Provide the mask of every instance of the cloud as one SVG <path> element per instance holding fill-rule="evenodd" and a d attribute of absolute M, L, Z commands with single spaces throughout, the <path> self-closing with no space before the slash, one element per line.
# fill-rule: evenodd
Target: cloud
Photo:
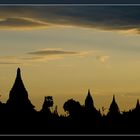
<path fill-rule="evenodd" d="M 20 63 L 8 62 L 0 62 L 0 66 L 1 64 L 4 65 L 8 65 L 11 64 L 9 65 L 13 64 L 11 65 L 15 64 L 13 65 L 20 64 Z"/>
<path fill-rule="evenodd" d="M 36 62 L 45 62 L 57 60 L 61 60 L 65 58 L 61 56 L 56 55 L 58 56 L 52 55 L 53 56 L 49 55 L 48 57 L 44 56 L 36 57 L 37 56 L 29 57 L 25 57 L 19 58 L 22 60 L 27 62 L 25 63 Z"/>
<path fill-rule="evenodd" d="M 57 60 L 61 60 L 68 56 L 83 56 L 88 55 L 87 52 L 81 51 L 82 52 L 69 51 L 63 50 L 60 48 L 52 48 L 54 49 L 49 48 L 48 49 L 44 49 L 36 51 L 30 52 L 29 52 L 26 54 L 24 54 L 20 56 L 1 56 L 0 59 L 0 64 L 6 64 L 4 65 L 15 64 L 28 64 L 32 62 L 45 62 Z"/>
<path fill-rule="evenodd" d="M 55 49 L 57 50 L 51 49 L 46 49 L 37 51 L 31 52 L 30 52 L 27 54 L 38 55 L 44 56 L 53 55 L 67 55 L 78 54 L 78 52 L 70 51 L 59 50 Z"/>
<path fill-rule="evenodd" d="M 54 49 L 48 48 L 50 49 L 44 49 L 36 51 L 29 52 L 26 54 L 31 55 L 32 55 L 32 57 L 28 57 L 22 58 L 22 59 L 30 61 L 40 61 L 45 62 L 55 60 L 59 60 L 63 59 L 67 57 L 74 57 L 72 58 L 76 57 L 81 58 L 90 56 L 94 58 L 92 59 L 95 59 L 104 64 L 107 62 L 110 57 L 111 56 L 105 55 L 101 55 L 100 53 L 102 52 L 93 50 L 87 51 L 72 51 L 64 50 L 61 48 L 52 48 Z"/>
<path fill-rule="evenodd" d="M 26 53 L 31 56 L 27 57 L 22 58 L 22 59 L 30 61 L 40 61 L 44 62 L 43 61 L 45 62 L 55 60 L 59 60 L 63 59 L 67 57 L 85 57 L 90 55 L 93 54 L 94 51 L 72 51 L 64 50 L 61 48 L 46 48 L 48 49 L 43 49 L 35 51 L 30 52 Z"/>
<path fill-rule="evenodd" d="M 0 10 L 0 19 L 4 19 L 5 20 L 0 20 L 0 27 L 2 28 L 6 26 L 7 27 L 21 27 L 19 28 L 28 27 L 47 27 L 57 25 L 65 25 L 78 26 L 92 28 L 97 28 L 105 30 L 130 30 L 135 29 L 138 33 L 140 30 L 140 10 L 139 6 L 41 6 L 21 6 L 15 7 L 17 6 L 7 7 L 9 6 L 2 7 L 1 5 Z"/>
<path fill-rule="evenodd" d="M 96 56 L 96 59 L 100 61 L 102 63 L 106 63 L 108 60 L 110 56 Z"/>
<path fill-rule="evenodd" d="M 0 57 L 0 66 L 1 64 L 4 65 L 10 65 L 8 64 L 14 65 L 12 64 L 16 65 L 14 64 L 20 64 L 19 60 L 15 57 L 13 56 L 2 56 L 4 57 Z"/>
<path fill-rule="evenodd" d="M 23 65 L 28 64 L 29 64 L 33 62 L 46 62 L 54 60 L 57 60 L 64 59 L 64 57 L 58 56 L 52 56 L 50 55 L 49 57 L 43 56 L 31 56 L 33 57 L 25 55 L 23 53 L 23 55 L 19 57 L 19 56 L 14 57 L 16 56 L 6 56 L 0 57 L 0 65 L 3 64 L 7 65 L 12 64 L 16 64 L 14 65 L 19 64 L 25 64 Z"/>
<path fill-rule="evenodd" d="M 27 18 L 21 17 L 23 18 L 18 17 L 14 18 L 15 17 L 9 18 L 11 17 L 7 18 L 3 19 L 5 18 L 2 19 L 1 17 L 0 22 L 0 27 L 3 28 L 17 28 L 15 29 L 20 28 L 24 28 L 39 27 L 47 27 L 50 25 L 45 22 L 37 20 L 31 18 Z"/>
<path fill-rule="evenodd" d="M 61 48 L 46 48 L 48 49 L 44 49 L 28 52 L 25 54 L 20 55 L 22 56 L 1 56 L 0 59 L 0 64 L 29 64 L 33 62 L 46 62 L 51 61 L 62 60 L 68 57 L 75 58 L 81 58 L 90 57 L 88 56 L 92 57 L 97 60 L 101 62 L 102 63 L 106 63 L 109 58 L 109 56 L 105 55 L 98 55 L 101 53 L 98 51 L 92 51 L 94 50 L 86 51 L 74 51 L 64 50 Z"/>

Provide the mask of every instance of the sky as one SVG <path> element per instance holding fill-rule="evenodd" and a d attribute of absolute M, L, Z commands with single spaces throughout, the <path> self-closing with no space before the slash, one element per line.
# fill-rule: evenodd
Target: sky
<path fill-rule="evenodd" d="M 136 100 L 140 98 L 140 74 L 140 45 L 140 10 L 138 6 L 41 6 L 0 6 L 0 89 L 1 101 L 6 102 L 8 98 L 10 90 L 14 82 L 16 74 L 16 70 L 19 66 L 22 72 L 22 76 L 24 83 L 29 95 L 29 98 L 38 111 L 40 109 L 44 100 L 44 96 L 53 96 L 54 102 L 54 106 L 58 104 L 58 109 L 60 113 L 63 113 L 63 105 L 65 101 L 72 98 L 79 101 L 83 105 L 89 88 L 94 100 L 94 104 L 97 109 L 104 107 L 108 109 L 114 94 L 121 111 L 135 108 Z"/>

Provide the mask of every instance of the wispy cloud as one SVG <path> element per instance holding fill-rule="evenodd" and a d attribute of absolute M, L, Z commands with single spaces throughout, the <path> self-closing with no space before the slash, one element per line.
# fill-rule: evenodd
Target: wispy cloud
<path fill-rule="evenodd" d="M 19 64 L 21 63 L 9 62 L 0 62 L 0 65 L 14 65 Z"/>
<path fill-rule="evenodd" d="M 68 57 L 73 58 L 81 58 L 92 57 L 102 63 L 106 63 L 108 61 L 109 57 L 110 56 L 104 55 L 100 55 L 100 52 L 98 51 L 92 51 L 94 50 L 86 51 L 75 51 L 65 50 L 61 48 L 54 48 L 52 49 L 50 48 L 33 51 L 27 52 L 27 53 L 20 56 L 4 56 L 0 57 L 0 64 L 31 64 L 33 62 L 46 62 L 51 61 L 62 60 L 68 58 Z"/>
<path fill-rule="evenodd" d="M 48 49 L 43 49 L 35 51 L 30 52 L 26 53 L 31 56 L 27 57 L 26 57 L 22 59 L 33 61 L 43 61 L 48 62 L 46 61 L 58 60 L 63 59 L 67 57 L 85 57 L 91 55 L 91 53 L 94 51 L 76 51 L 64 50 L 61 48 L 46 48 Z"/>
<path fill-rule="evenodd" d="M 0 27 L 3 29 L 8 29 L 6 28 L 10 29 L 8 28 L 17 29 L 30 29 L 34 27 L 38 28 L 39 27 L 46 27 L 50 26 L 49 23 L 37 20 L 32 18 L 24 17 L 10 17 L 6 18 L 1 18 L 0 21 Z"/>
<path fill-rule="evenodd" d="M 2 56 L 4 57 L 0 57 L 0 64 L 1 64 L 5 65 L 3 64 L 7 65 L 11 64 L 11 65 L 15 64 L 13 65 L 18 64 L 20 64 L 19 59 L 13 56 Z"/>
<path fill-rule="evenodd" d="M 98 28 L 106 30 L 135 30 L 138 34 L 140 30 L 140 10 L 138 6 L 115 6 L 117 7 L 105 6 L 64 6 L 45 6 L 41 7 L 37 6 L 21 6 L 15 7 L 17 6 L 7 7 L 9 6 L 2 7 L 1 5 L 0 10 L 0 27 L 1 29 L 5 27 L 8 28 L 8 27 L 12 28 L 15 27 L 20 28 L 27 27 L 31 28 L 32 27 L 38 28 L 36 27 L 48 27 L 54 25 L 68 25 L 85 27 L 94 28 Z"/>
<path fill-rule="evenodd" d="M 27 53 L 28 55 L 32 55 L 31 57 L 27 57 L 23 58 L 23 59 L 31 61 L 43 61 L 41 62 L 45 61 L 44 62 L 55 60 L 65 59 L 67 57 L 73 57 L 73 58 L 75 57 L 82 58 L 90 56 L 94 58 L 92 59 L 95 59 L 101 63 L 104 64 L 109 60 L 110 56 L 106 55 L 101 55 L 100 53 L 102 52 L 93 50 L 87 51 L 74 51 L 64 50 L 61 48 L 56 48 L 50 49 L 52 48 L 48 48 L 46 49 L 45 49 L 34 51 Z"/>
<path fill-rule="evenodd" d="M 46 49 L 42 50 L 30 52 L 27 54 L 37 55 L 41 56 L 39 55 L 43 56 L 54 55 L 67 55 L 80 54 L 78 52 L 70 51 L 61 50 L 55 49 L 57 50 L 53 49 Z"/>

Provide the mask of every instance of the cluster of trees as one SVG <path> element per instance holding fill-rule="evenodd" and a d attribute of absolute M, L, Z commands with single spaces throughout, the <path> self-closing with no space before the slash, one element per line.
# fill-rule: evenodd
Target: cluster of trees
<path fill-rule="evenodd" d="M 67 115 L 59 115 L 57 109 L 57 105 L 53 111 L 52 108 L 54 103 L 52 96 L 47 96 L 44 98 L 44 102 L 40 111 L 36 111 L 34 107 L 28 97 L 28 94 L 22 81 L 21 76 L 20 69 L 18 68 L 15 82 L 9 94 L 9 98 L 6 103 L 0 102 L 0 134 L 140 134 L 140 130 L 136 126 L 140 126 L 140 107 L 139 100 L 137 100 L 136 107 L 133 109 L 126 112 L 120 112 L 119 108 L 115 100 L 115 96 L 113 96 L 113 99 L 107 114 L 101 114 L 100 110 L 97 110 L 94 105 L 94 102 L 89 89 L 87 96 L 85 100 L 85 104 L 83 105 L 73 99 L 69 99 L 64 103 L 63 107 Z"/>

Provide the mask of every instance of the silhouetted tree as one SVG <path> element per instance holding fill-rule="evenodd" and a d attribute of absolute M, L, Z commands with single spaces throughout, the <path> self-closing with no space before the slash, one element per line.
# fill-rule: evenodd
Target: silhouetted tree
<path fill-rule="evenodd" d="M 56 105 L 53 113 L 55 116 L 59 116 L 58 113 L 58 108 L 57 110 L 58 107 Z"/>
<path fill-rule="evenodd" d="M 51 113 L 50 107 L 54 106 L 53 105 L 53 97 L 51 96 L 47 96 L 44 98 L 44 102 L 42 107 L 41 112 L 49 114 Z"/>
<path fill-rule="evenodd" d="M 72 100 L 74 99 L 69 99 L 68 101 L 64 103 L 63 107 L 65 111 L 69 114 L 70 117 L 76 117 L 80 115 L 81 115 L 82 110 L 83 108 L 78 101 Z"/>

